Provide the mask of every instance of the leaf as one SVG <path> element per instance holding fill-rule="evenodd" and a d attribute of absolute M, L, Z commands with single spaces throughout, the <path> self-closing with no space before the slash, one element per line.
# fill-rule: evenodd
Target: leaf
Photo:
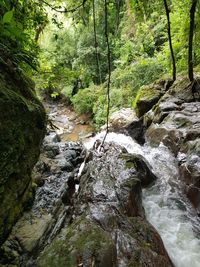
<path fill-rule="evenodd" d="M 10 10 L 10 2 L 9 4 L 10 1 L 5 0 L 2 2 L 4 2 L 3 5 L 7 8 L 5 9 Z"/>
<path fill-rule="evenodd" d="M 52 98 L 57 98 L 59 95 L 59 93 L 57 92 L 53 92 L 51 95 Z"/>
<path fill-rule="evenodd" d="M 13 10 L 9 10 L 11 11 L 6 12 L 3 17 L 3 21 L 4 25 L 6 23 L 11 23 L 13 16 Z"/>

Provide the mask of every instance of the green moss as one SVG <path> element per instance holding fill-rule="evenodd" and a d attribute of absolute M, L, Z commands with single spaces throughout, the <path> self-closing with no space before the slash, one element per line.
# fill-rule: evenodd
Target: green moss
<path fill-rule="evenodd" d="M 142 91 L 140 88 L 137 92 L 136 96 L 133 101 L 133 105 L 132 105 L 135 110 L 137 107 L 137 103 L 141 97 Z"/>
<path fill-rule="evenodd" d="M 157 84 L 159 83 L 156 83 L 145 86 L 142 86 L 138 91 L 136 97 L 133 102 L 133 107 L 136 111 L 136 114 L 140 117 L 143 115 L 155 105 L 162 95 L 163 94 L 161 85 Z"/>
<path fill-rule="evenodd" d="M 130 169 L 135 167 L 134 164 L 134 162 L 130 161 L 126 161 L 126 168 Z"/>
<path fill-rule="evenodd" d="M 141 255 L 141 251 L 140 250 L 136 250 L 135 254 L 134 252 L 134 258 L 133 256 L 129 263 L 128 267 L 140 267 L 141 266 L 140 261 Z"/>
<path fill-rule="evenodd" d="M 67 266 L 69 267 L 73 267 L 77 266 L 77 259 L 81 258 L 86 261 L 93 258 L 99 258 L 100 262 L 101 260 L 106 261 L 103 257 L 110 254 L 112 260 L 113 249 L 113 245 L 110 236 L 105 232 L 98 226 L 89 220 L 82 218 L 75 223 L 66 230 L 59 239 L 57 239 L 44 251 L 39 259 L 38 266 L 47 266 L 51 267 L 56 266 L 63 267 Z M 104 266 L 110 266 L 109 264 Z"/>
<path fill-rule="evenodd" d="M 44 109 L 35 95 L 31 81 L 21 74 L 17 73 L 12 74 L 8 73 L 3 69 L 0 74 L 0 163 L 0 230 L 0 244 L 1 244 L 22 211 L 25 204 L 32 196 L 30 189 L 31 171 L 38 158 L 40 145 L 45 133 L 46 117 Z"/>
<path fill-rule="evenodd" d="M 2 194 L 4 192 L 5 188 L 4 186 L 0 186 L 0 194 Z"/>

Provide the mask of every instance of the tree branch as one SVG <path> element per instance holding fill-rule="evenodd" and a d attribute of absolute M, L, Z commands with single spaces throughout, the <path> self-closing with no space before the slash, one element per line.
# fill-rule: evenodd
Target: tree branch
<path fill-rule="evenodd" d="M 83 8 L 87 0 L 83 0 L 81 4 L 72 9 L 70 9 L 64 8 L 64 10 L 60 10 L 50 4 L 44 0 L 38 0 L 48 6 L 53 10 L 60 13 L 70 13 L 70 12 L 72 13 L 76 11 L 83 6 Z"/>

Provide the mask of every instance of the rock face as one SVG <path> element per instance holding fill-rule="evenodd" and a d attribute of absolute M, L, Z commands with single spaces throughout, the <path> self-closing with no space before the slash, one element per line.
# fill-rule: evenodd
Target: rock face
<path fill-rule="evenodd" d="M 0 248 L 0 266 L 35 266 L 32 256 L 37 255 L 40 250 L 56 236 L 65 223 L 70 222 L 72 214 L 73 198 L 76 188 L 76 184 L 75 177 L 77 177 L 80 165 L 84 161 L 85 152 L 82 146 L 78 143 L 71 142 L 67 143 L 60 142 L 59 136 L 55 133 L 50 132 L 45 138 L 41 150 L 40 157 L 33 170 L 32 177 L 35 194 L 31 209 L 23 213 L 23 215 L 16 223 L 7 239 Z"/>
<path fill-rule="evenodd" d="M 112 113 L 110 118 L 109 125 L 109 130 L 115 132 L 122 133 L 126 135 L 129 135 L 139 143 L 142 144 L 144 143 L 144 135 L 143 118 L 139 119 L 134 110 L 130 108 L 124 108 L 114 113 Z M 104 130 L 106 129 L 106 125 L 105 125 L 101 128 Z"/>
<path fill-rule="evenodd" d="M 155 229 L 146 221 L 141 196 L 141 187 L 146 186 L 153 182 L 156 178 L 146 160 L 141 156 L 128 154 L 126 150 L 114 144 L 104 144 L 104 151 L 92 150 L 87 153 L 79 143 L 66 143 L 60 142 L 55 133 L 49 133 L 44 141 L 40 158 L 34 169 L 33 181 L 38 184 L 32 209 L 24 214 L 13 228 L 9 237 L 0 249 L 0 265 L 7 266 L 39 267 L 54 266 L 64 267 L 91 266 L 114 267 L 139 266 L 173 267 L 160 237 Z"/>
<path fill-rule="evenodd" d="M 200 211 L 200 136 L 200 78 L 197 77 L 194 83 L 192 85 L 187 78 L 178 79 L 170 89 L 148 113 L 144 116 L 145 126 L 148 127 L 146 134 L 146 141 L 150 142 L 154 146 L 158 146 L 161 142 L 169 148 L 179 161 L 181 177 L 184 183 L 185 192 L 199 213 Z"/>
<path fill-rule="evenodd" d="M 120 130 L 118 129 L 122 128 L 127 127 L 129 124 L 136 120 L 138 120 L 138 118 L 135 112 L 130 108 L 124 108 L 118 111 L 113 113 L 110 118 L 110 123 L 112 128 Z"/>
<path fill-rule="evenodd" d="M 45 133 L 45 124 L 46 118 L 44 108 L 36 97 L 33 83 L 21 73 L 17 71 L 8 69 L 6 71 L 6 67 L 1 65 L 0 68 L 0 246 L 8 234 L 19 215 L 22 211 L 24 207 L 32 197 L 31 172 L 39 156 L 39 148 Z"/>
<path fill-rule="evenodd" d="M 141 87 L 137 95 L 135 103 L 135 107 L 136 113 L 139 118 L 142 116 L 154 106 L 165 92 L 167 91 L 169 87 L 172 83 L 173 82 L 169 79 L 170 80 L 162 80 L 154 83 L 150 85 L 144 86 Z"/>
<path fill-rule="evenodd" d="M 68 267 L 83 266 L 99 266 L 103 267 L 124 266 L 140 267 L 145 266 L 173 266 L 166 252 L 161 239 L 155 229 L 145 220 L 145 216 L 141 201 L 141 182 L 134 165 L 134 159 L 123 149 L 111 143 L 104 146 L 104 152 L 100 152 L 94 151 L 90 152 L 89 161 L 86 165 L 83 174 L 80 178 L 80 184 L 79 191 L 74 199 L 74 209 L 72 219 L 68 227 L 64 227 L 58 236 L 44 250 L 38 257 L 36 265 L 41 267 L 50 266 Z M 142 167 L 148 168 L 144 161 Z M 136 159 L 138 164 L 140 159 Z"/>

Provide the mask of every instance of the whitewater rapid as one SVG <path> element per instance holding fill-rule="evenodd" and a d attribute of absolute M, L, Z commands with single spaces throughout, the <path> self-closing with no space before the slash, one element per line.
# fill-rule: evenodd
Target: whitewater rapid
<path fill-rule="evenodd" d="M 200 241 L 193 231 L 195 223 L 198 224 L 193 213 L 193 209 L 189 202 L 181 191 L 179 176 L 178 162 L 177 160 L 168 149 L 168 148 L 161 144 L 159 147 L 153 148 L 148 145 L 141 146 L 130 137 L 122 134 L 113 133 L 109 133 L 106 138 L 106 142 L 113 142 L 126 148 L 129 153 L 142 155 L 149 163 L 152 169 L 152 171 L 158 178 L 153 186 L 143 190 L 143 205 L 145 209 L 146 216 L 149 221 L 157 230 L 162 238 L 162 239 L 170 257 L 176 267 L 200 267 Z M 84 143 L 87 149 L 92 148 L 96 140 L 102 140 L 106 132 L 102 132 Z"/>

